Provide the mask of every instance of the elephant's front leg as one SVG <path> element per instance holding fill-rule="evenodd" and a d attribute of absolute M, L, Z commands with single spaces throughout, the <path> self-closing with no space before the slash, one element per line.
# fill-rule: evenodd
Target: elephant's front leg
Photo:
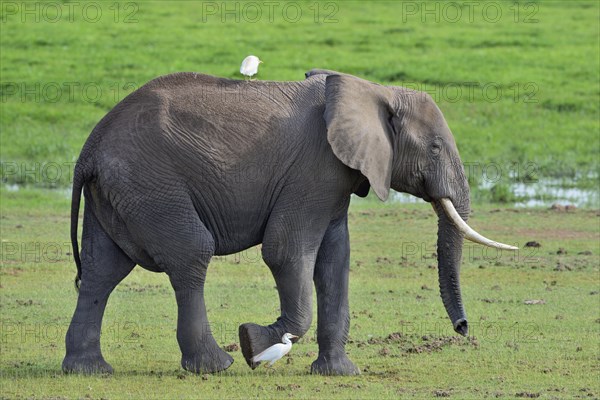
<path fill-rule="evenodd" d="M 319 244 L 326 228 L 326 222 L 320 228 L 318 223 L 293 225 L 287 218 L 282 218 L 275 223 L 271 224 L 265 236 L 262 249 L 264 260 L 272 271 L 277 287 L 280 299 L 281 316 L 273 324 L 266 326 L 249 323 L 241 325 L 239 329 L 240 341 L 242 352 L 248 365 L 253 369 L 258 365 L 252 362 L 252 357 L 276 343 L 281 343 L 282 336 L 287 332 L 301 337 L 309 330 L 312 319 L 312 281 L 315 262 Z"/>
<path fill-rule="evenodd" d="M 318 317 L 317 337 L 319 348 L 319 355 L 310 368 L 312 373 L 328 375 L 354 375 L 360 373 L 359 369 L 350 361 L 345 352 L 345 346 L 347 339 L 349 327 L 348 287 L 350 250 L 347 223 L 347 215 L 332 222 L 326 232 L 319 250 L 314 272 L 314 281 L 317 293 Z"/>

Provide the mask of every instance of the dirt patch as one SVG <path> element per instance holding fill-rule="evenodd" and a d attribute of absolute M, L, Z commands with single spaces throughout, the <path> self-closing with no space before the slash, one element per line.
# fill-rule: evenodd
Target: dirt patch
<path fill-rule="evenodd" d="M 153 284 L 142 285 L 134 282 L 130 283 L 125 283 L 120 286 L 121 290 L 132 292 L 153 292 L 168 293 L 169 289 L 163 285 L 157 284 L 153 285 Z"/>
<path fill-rule="evenodd" d="M 338 387 L 343 388 L 358 389 L 362 389 L 362 387 L 360 384 L 348 383 L 341 383 L 337 385 Z"/>
<path fill-rule="evenodd" d="M 227 345 L 223 347 L 224 350 L 228 352 L 232 352 L 239 351 L 240 348 L 238 344 L 237 343 L 234 343 Z"/>
<path fill-rule="evenodd" d="M 455 336 L 444 336 L 426 335 L 422 336 L 412 335 L 408 335 L 401 332 L 394 332 L 385 337 L 375 337 L 371 338 L 367 341 L 352 341 L 358 347 L 363 347 L 371 345 L 383 345 L 378 352 L 379 355 L 385 357 L 392 356 L 390 357 L 398 356 L 398 349 L 401 355 L 406 355 L 437 352 L 447 347 L 454 346 L 458 346 L 468 348 L 478 348 L 479 344 L 477 338 L 472 336 L 466 338 Z"/>
<path fill-rule="evenodd" d="M 18 299 L 16 300 L 15 300 L 17 305 L 23 307 L 35 306 L 43 304 L 41 302 L 30 299 L 26 300 Z"/>
<path fill-rule="evenodd" d="M 556 212 L 572 212 L 576 210 L 578 208 L 574 205 L 567 205 L 553 204 L 549 209 Z"/>
<path fill-rule="evenodd" d="M 23 269 L 19 267 L 15 267 L 13 268 L 11 267 L 7 268 L 5 267 L 0 269 L 0 275 L 4 275 L 17 276 L 21 275 L 23 273 Z"/>
<path fill-rule="evenodd" d="M 301 389 L 301 386 L 297 384 L 290 384 L 286 385 L 276 385 L 276 391 L 286 391 L 291 390 L 289 391 L 297 390 Z"/>
<path fill-rule="evenodd" d="M 453 346 L 460 346 L 465 347 L 478 348 L 479 344 L 477 338 L 472 336 L 465 338 L 454 336 L 443 336 L 439 337 L 431 336 L 423 336 L 422 339 L 424 343 L 420 345 L 413 345 L 413 347 L 406 350 L 407 353 L 430 353 L 436 351 L 441 351 L 443 348 Z"/>
<path fill-rule="evenodd" d="M 479 300 L 483 301 L 481 302 L 492 304 L 496 303 L 500 303 L 503 301 L 499 299 L 489 298 L 483 298 Z"/>
<path fill-rule="evenodd" d="M 387 257 L 377 257 L 375 262 L 378 264 L 389 265 L 391 265 L 394 261 L 390 259 Z"/>
<path fill-rule="evenodd" d="M 515 394 L 515 397 L 520 398 L 536 398 L 540 397 L 541 394 L 539 393 L 525 392 L 519 392 Z"/>

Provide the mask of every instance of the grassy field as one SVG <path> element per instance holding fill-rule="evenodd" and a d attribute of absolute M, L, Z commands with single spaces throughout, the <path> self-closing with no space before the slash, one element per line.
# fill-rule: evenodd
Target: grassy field
<path fill-rule="evenodd" d="M 236 362 L 223 374 L 196 376 L 179 369 L 179 351 L 175 337 L 176 303 L 166 276 L 137 268 L 111 295 L 104 322 L 102 339 L 105 358 L 116 368 L 113 377 L 64 376 L 59 369 L 64 353 L 64 336 L 77 299 L 71 282 L 75 272 L 68 243 L 68 200 L 54 192 L 42 194 L 38 191 L 2 192 L 2 248 L 1 291 L 2 395 L 9 398 L 289 398 L 377 398 L 418 397 L 480 398 L 485 397 L 596 398 L 600 395 L 598 338 L 600 329 L 599 288 L 599 244 L 598 211 L 531 211 L 477 207 L 471 220 L 475 228 L 499 240 L 518 244 L 522 249 L 517 255 L 499 254 L 474 245 L 465 245 L 462 284 L 466 309 L 470 319 L 471 338 L 456 337 L 440 300 L 434 259 L 436 219 L 427 205 L 391 206 L 366 200 L 353 203 L 350 216 L 352 246 L 350 299 L 352 318 L 348 354 L 363 371 L 360 377 L 322 377 L 309 375 L 309 365 L 316 357 L 315 324 L 271 374 L 262 369 L 249 370 L 239 350 L 231 352 Z M 215 258 L 210 266 L 206 290 L 208 313 L 216 339 L 223 346 L 238 344 L 237 327 L 243 322 L 271 323 L 278 314 L 278 298 L 269 270 L 260 260 L 256 248 L 239 255 Z M 527 241 L 538 241 L 540 248 L 523 247 Z M 525 305 L 526 300 L 543 300 L 543 304 Z"/>
<path fill-rule="evenodd" d="M 68 184 L 69 170 L 90 130 L 121 98 L 154 77 L 178 71 L 193 71 L 241 79 L 238 70 L 241 60 L 251 52 L 266 60 L 257 77 L 264 80 L 301 80 L 305 71 L 315 67 L 339 70 L 382 83 L 408 86 L 430 92 L 437 100 L 453 130 L 474 187 L 486 182 L 486 191 L 498 184 L 497 192 L 510 182 L 553 178 L 568 186 L 598 187 L 600 67 L 599 62 L 599 4 L 593 1 L 573 2 L 434 2 L 426 6 L 421 2 L 274 2 L 271 6 L 260 2 L 176 2 L 153 2 L 95 3 L 89 8 L 82 2 L 73 6 L 37 3 L 25 8 L 24 3 L 4 2 L 1 11 L 1 112 L 2 146 L 0 153 L 5 181 L 13 183 L 34 183 L 42 187 Z M 503 196 L 477 194 L 483 200 L 504 200 Z"/>
<path fill-rule="evenodd" d="M 398 398 L 600 398 L 600 228 L 599 204 L 574 210 L 518 209 L 488 203 L 515 202 L 509 184 L 552 181 L 565 188 L 584 188 L 597 194 L 599 169 L 600 5 L 595 1 L 493 2 L 239 2 L 17 2 L 1 1 L 0 6 L 0 238 L 0 398 Z M 274 372 L 248 369 L 239 350 L 231 351 L 236 363 L 222 374 L 197 376 L 179 369 L 180 355 L 175 336 L 176 303 L 166 276 L 137 269 L 112 293 L 103 326 L 103 354 L 116 370 L 114 376 L 64 376 L 60 370 L 66 330 L 77 301 L 72 282 L 75 272 L 68 236 L 69 184 L 76 156 L 92 128 L 119 100 L 154 77 L 178 71 L 194 71 L 239 79 L 239 62 L 250 53 L 264 60 L 258 80 L 300 80 L 311 67 L 334 69 L 386 84 L 402 85 L 430 92 L 440 105 L 454 133 L 473 188 L 474 208 L 472 225 L 486 235 L 522 248 L 515 256 L 466 244 L 461 281 L 471 328 L 470 338 L 456 337 L 439 298 L 435 257 L 436 219 L 427 204 L 380 203 L 371 199 L 353 201 L 350 218 L 352 247 L 350 300 L 352 317 L 348 354 L 363 372 L 358 378 L 310 376 L 309 365 L 316 357 L 315 324 Z M 209 316 L 217 342 L 224 346 L 238 344 L 237 329 L 242 322 L 270 323 L 277 317 L 279 304 L 272 277 L 254 248 L 239 255 L 215 258 L 209 269 L 206 291 Z M 541 247 L 523 247 L 530 241 L 540 242 Z"/>

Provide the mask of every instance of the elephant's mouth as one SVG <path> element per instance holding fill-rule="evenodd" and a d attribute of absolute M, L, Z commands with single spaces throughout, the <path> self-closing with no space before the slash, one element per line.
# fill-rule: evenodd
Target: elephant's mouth
<path fill-rule="evenodd" d="M 426 202 L 431 203 L 433 201 L 433 197 L 428 194 L 426 190 L 423 190 L 419 197 L 426 201 Z"/>
<path fill-rule="evenodd" d="M 431 203 L 433 200 L 433 198 L 427 194 L 425 193 L 423 193 L 420 197 L 426 202 Z"/>

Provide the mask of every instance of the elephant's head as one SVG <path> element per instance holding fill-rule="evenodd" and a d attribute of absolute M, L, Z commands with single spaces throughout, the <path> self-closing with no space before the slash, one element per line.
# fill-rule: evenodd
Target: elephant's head
<path fill-rule="evenodd" d="M 465 335 L 469 332 L 461 298 L 459 275 L 463 238 L 497 248 L 512 249 L 516 248 L 489 240 L 472 230 L 466 223 L 470 210 L 469 187 L 453 136 L 441 112 L 429 95 L 399 87 L 382 86 L 352 76 L 340 74 L 326 76 L 326 107 L 325 116 L 328 140 L 337 158 L 349 167 L 359 171 L 366 177 L 377 196 L 382 200 L 387 200 L 390 188 L 415 195 L 432 204 L 439 218 L 438 235 L 438 263 L 441 297 L 456 332 Z"/>

